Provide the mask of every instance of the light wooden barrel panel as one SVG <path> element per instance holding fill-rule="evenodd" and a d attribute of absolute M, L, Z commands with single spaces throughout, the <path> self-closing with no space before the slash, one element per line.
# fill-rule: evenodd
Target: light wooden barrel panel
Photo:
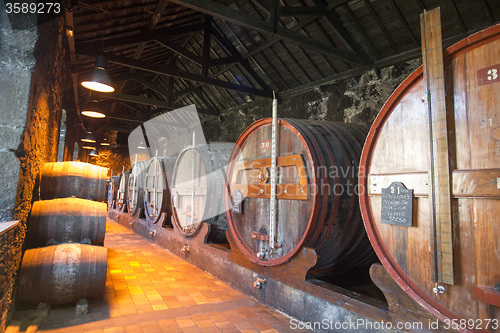
<path fill-rule="evenodd" d="M 33 203 L 32 209 L 29 222 L 29 228 L 30 238 L 34 246 L 45 246 L 49 240 L 53 240 L 58 243 L 73 242 L 78 243 L 87 238 L 93 244 L 100 244 L 104 243 L 106 223 L 106 203 L 77 198 L 64 198 L 62 199 L 57 199 L 37 201 Z"/>
<path fill-rule="evenodd" d="M 21 265 L 18 291 L 19 299 L 27 302 L 57 304 L 63 304 L 76 301 L 82 298 L 97 298 L 102 296 L 105 290 L 107 263 L 107 248 L 80 244 L 62 244 L 46 247 L 26 250 Z"/>
<path fill-rule="evenodd" d="M 214 243 L 227 242 L 225 234 L 227 227 L 224 199 L 226 170 L 230 155 L 235 143 L 214 143 L 206 145 L 185 148 L 179 155 L 174 168 L 171 188 L 173 212 L 173 225 L 184 237 L 190 237 L 197 233 L 202 223 L 208 223 L 212 226 L 207 241 Z M 193 166 L 195 179 L 192 178 Z M 191 207 L 193 203 L 195 208 Z"/>
<path fill-rule="evenodd" d="M 127 204 L 128 212 L 133 215 L 140 209 L 144 209 L 144 189 L 146 173 L 146 168 L 149 161 L 140 161 L 132 164 L 131 170 L 128 181 L 128 187 Z"/>
<path fill-rule="evenodd" d="M 360 167 L 364 170 L 359 181 L 366 189 L 360 199 L 364 222 L 370 239 L 382 263 L 392 277 L 412 298 L 441 320 L 468 320 L 485 321 L 492 319 L 500 320 L 500 294 L 492 289 L 500 283 L 500 189 L 497 182 L 500 178 L 500 79 L 496 75 L 500 70 L 500 25 L 496 25 L 455 44 L 444 52 L 446 99 L 448 118 L 452 203 L 453 237 L 453 269 L 455 280 L 453 285 L 441 284 L 445 289 L 444 293 L 435 294 L 435 251 L 433 219 L 430 204 L 428 117 L 422 73 L 422 67 L 418 69 L 401 84 L 386 103 L 373 124 L 364 147 Z M 403 183 L 406 187 L 414 190 L 413 227 L 407 227 L 381 223 L 381 188 L 387 188 L 394 181 Z M 467 327 L 475 330 L 480 326 Z"/>
<path fill-rule="evenodd" d="M 157 223 L 162 215 L 162 213 L 167 214 L 167 221 L 171 218 L 172 211 L 171 208 L 171 200 L 169 184 L 175 164 L 176 157 L 154 157 L 149 160 L 146 170 L 144 193 L 144 207 L 146 219 L 152 223 Z"/>
<path fill-rule="evenodd" d="M 227 173 L 227 182 L 230 191 L 226 197 L 227 217 L 231 234 L 240 250 L 252 261 L 260 265 L 273 266 L 282 264 L 289 260 L 303 247 L 313 247 L 319 255 L 314 271 L 319 274 L 334 270 L 338 272 L 361 267 L 367 268 L 376 258 L 368 240 L 362 224 L 356 191 L 358 163 L 366 131 L 355 125 L 340 123 L 290 119 L 278 119 L 279 142 L 277 163 L 279 178 L 277 188 L 277 211 L 276 242 L 274 251 L 270 245 L 270 194 L 271 118 L 255 122 L 240 136 L 232 153 Z M 244 198 L 239 211 L 234 209 L 239 191 Z"/>
<path fill-rule="evenodd" d="M 55 162 L 44 164 L 41 171 L 40 188 L 40 198 L 43 200 L 68 197 L 75 197 L 104 202 L 106 199 L 106 190 L 107 168 L 105 168 L 90 164 L 81 162 Z"/>

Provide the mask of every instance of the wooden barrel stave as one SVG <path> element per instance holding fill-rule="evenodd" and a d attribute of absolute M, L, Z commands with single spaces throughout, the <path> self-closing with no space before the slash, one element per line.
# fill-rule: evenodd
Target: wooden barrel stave
<path fill-rule="evenodd" d="M 43 201 L 57 198 L 72 197 L 72 196 L 80 198 L 104 202 L 106 199 L 106 189 L 107 169 L 105 168 L 82 162 L 53 162 L 44 164 L 41 171 L 40 188 L 40 197 Z"/>
<path fill-rule="evenodd" d="M 429 195 L 428 176 L 429 166 L 427 128 L 428 117 L 421 67 L 412 73 L 396 90 L 383 107 L 370 131 L 362 156 L 361 165 L 366 171 L 360 181 L 367 189 L 366 194 L 360 197 L 364 222 L 371 241 L 385 268 L 406 293 L 442 321 L 461 320 L 479 322 L 493 319 L 500 320 L 500 310 L 493 302 L 500 302 L 498 295 L 488 299 L 480 297 L 480 288 L 486 288 L 494 296 L 493 287 L 500 282 L 500 263 L 498 235 L 500 198 L 495 182 L 500 176 L 500 131 L 498 123 L 499 85 L 497 81 L 487 79 L 487 68 L 498 68 L 500 49 L 500 25 L 496 25 L 457 43 L 444 52 L 446 99 L 450 145 L 450 162 L 452 197 L 454 284 L 442 284 L 445 288 L 445 293 L 436 295 L 433 290 L 435 286 L 433 229 Z M 379 189 L 387 186 L 393 181 L 398 181 L 415 190 L 413 227 L 402 227 L 380 223 L 381 200 Z M 467 327 L 474 331 L 482 326 Z"/>
<path fill-rule="evenodd" d="M 31 213 L 29 229 L 30 237 L 30 243 L 34 246 L 45 246 L 49 240 L 53 240 L 58 243 L 73 242 L 78 243 L 87 238 L 93 244 L 100 244 L 104 243 L 106 222 L 106 203 L 77 198 L 64 198 L 62 199 L 57 199 L 38 201 L 34 202 Z"/>
<path fill-rule="evenodd" d="M 82 298 L 98 298 L 104 293 L 107 267 L 107 248 L 80 244 L 61 244 L 41 248 L 26 250 L 21 265 L 18 293 L 21 300 L 29 302 L 57 304 L 63 304 L 76 301 Z"/>
<path fill-rule="evenodd" d="M 194 147 L 188 147 L 181 152 L 178 157 L 175 165 L 172 180 L 172 193 L 173 217 L 172 221 L 175 228 L 185 237 L 190 237 L 196 234 L 203 222 L 211 224 L 211 230 L 207 240 L 212 243 L 227 243 L 225 235 L 227 229 L 227 225 L 224 200 L 225 180 L 227 164 L 235 143 L 214 143 L 206 145 L 202 145 Z M 183 212 L 189 210 L 192 190 L 179 194 L 179 187 L 184 185 L 193 181 L 191 178 L 192 156 L 193 152 L 195 156 L 194 164 L 195 162 L 197 172 L 195 181 L 201 182 L 196 185 L 196 191 L 200 191 L 200 188 L 204 188 L 206 193 L 201 194 L 197 193 L 195 197 L 198 219 L 193 224 Z M 187 157 L 190 157 L 189 162 Z"/>
<path fill-rule="evenodd" d="M 244 216 L 228 211 L 227 215 L 231 232 L 236 244 L 250 260 L 262 265 L 272 266 L 282 264 L 288 260 L 303 246 L 315 248 L 319 256 L 315 269 L 324 271 L 333 269 L 366 266 L 374 261 L 375 257 L 364 231 L 360 217 L 356 196 L 352 197 L 347 191 L 335 194 L 335 187 L 352 190 L 357 183 L 357 163 L 361 150 L 360 130 L 356 128 L 343 129 L 350 124 L 337 125 L 333 123 L 291 119 L 280 119 L 279 124 L 279 155 L 283 164 L 280 168 L 280 184 L 293 184 L 301 181 L 297 171 L 290 173 L 285 159 L 300 155 L 307 175 L 308 198 L 300 200 L 290 195 L 285 198 L 278 199 L 278 221 L 287 221 L 287 223 L 278 223 L 278 234 L 290 243 L 281 242 L 276 258 L 263 259 L 256 256 L 260 246 L 265 246 L 265 242 L 255 243 L 255 240 L 266 236 L 258 235 L 253 240 L 248 237 L 260 231 L 267 233 L 265 223 L 269 224 L 269 213 L 268 200 L 264 197 L 247 197 L 244 201 Z M 259 152 L 258 146 L 266 144 L 270 137 L 270 118 L 253 123 L 240 137 L 232 154 L 227 179 L 230 189 L 237 183 L 234 177 L 239 177 L 235 170 L 241 166 L 240 155 L 244 154 L 243 160 L 256 161 L 264 157 L 270 156 L 270 151 Z M 226 207 L 231 207 L 233 189 L 226 199 Z M 331 174 L 332 167 L 338 168 L 336 175 Z M 362 258 L 355 259 L 355 254 L 365 254 Z M 322 195 L 321 190 L 327 191 Z M 294 166 L 298 170 L 299 164 Z M 349 177 L 350 170 L 353 174 Z"/>
<path fill-rule="evenodd" d="M 146 172 L 146 169 L 149 161 L 139 161 L 132 164 L 131 170 L 128 181 L 127 198 L 127 204 L 128 212 L 133 215 L 140 209 L 144 209 L 144 188 Z"/>
<path fill-rule="evenodd" d="M 167 223 L 170 224 L 169 222 L 172 214 L 171 205 L 171 199 L 169 181 L 171 177 L 175 163 L 176 157 L 154 157 L 148 161 L 146 169 L 144 192 L 144 208 L 146 219 L 153 224 L 158 222 L 164 212 L 167 216 Z M 154 175 L 155 169 L 154 170 L 156 164 L 156 176 Z M 155 201 L 155 191 L 156 193 L 156 204 Z"/>

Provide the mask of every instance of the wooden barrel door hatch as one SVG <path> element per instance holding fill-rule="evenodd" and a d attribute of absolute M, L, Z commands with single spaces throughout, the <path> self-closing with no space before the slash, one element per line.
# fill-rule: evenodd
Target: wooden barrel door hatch
<path fill-rule="evenodd" d="M 144 199 L 144 208 L 146 219 L 152 223 L 157 223 L 160 219 L 163 213 L 165 213 L 167 218 L 165 222 L 170 226 L 171 210 L 171 201 L 169 183 L 175 165 L 176 157 L 154 157 L 150 159 L 146 168 L 145 178 Z"/>
<path fill-rule="evenodd" d="M 383 107 L 370 130 L 362 155 L 360 166 L 364 171 L 360 176 L 360 184 L 366 189 L 359 198 L 365 226 L 371 242 L 379 258 L 388 272 L 406 293 L 433 315 L 446 323 L 453 319 L 475 323 L 471 326 L 461 326 L 459 330 L 485 328 L 486 320 L 500 320 L 500 293 L 496 290 L 500 282 L 500 178 L 500 34 L 500 24 L 471 36 L 450 47 L 443 53 L 445 74 L 446 106 L 449 139 L 452 222 L 453 285 L 437 282 L 438 271 L 435 258 L 439 255 L 439 239 L 435 237 L 430 195 L 429 156 L 428 112 L 425 96 L 422 66 L 410 75 L 396 90 Z M 401 183 L 408 189 L 413 190 L 413 208 L 409 226 L 390 224 L 391 218 L 382 218 L 383 205 L 382 190 L 390 188 L 392 183 Z"/>
<path fill-rule="evenodd" d="M 140 210 L 144 208 L 144 187 L 146 172 L 146 168 L 149 161 L 139 161 L 132 164 L 131 170 L 128 181 L 127 204 L 128 212 L 132 215 L 136 214 Z"/>
<path fill-rule="evenodd" d="M 109 179 L 108 184 L 108 197 L 107 201 L 108 209 L 114 209 L 117 196 L 117 192 L 119 184 L 120 178 L 119 174 L 118 176 L 113 176 Z"/>
<path fill-rule="evenodd" d="M 173 225 L 184 237 L 191 237 L 198 232 L 203 222 L 210 224 L 210 232 L 206 241 L 213 243 L 227 243 L 225 234 L 227 227 L 224 198 L 226 170 L 230 155 L 234 147 L 234 143 L 213 143 L 211 144 L 185 148 L 179 155 L 174 168 L 171 191 L 172 195 L 173 218 L 172 219 Z"/>
<path fill-rule="evenodd" d="M 274 241 L 270 243 L 270 210 L 271 118 L 257 121 L 245 130 L 238 140 L 232 153 L 227 173 L 227 183 L 229 187 L 226 197 L 227 218 L 231 235 L 239 249 L 253 262 L 266 266 L 276 266 L 286 262 L 303 247 L 313 247 L 318 255 L 318 261 L 312 272 L 322 273 L 370 266 L 376 259 L 363 227 L 356 192 L 358 164 L 367 129 L 358 125 L 323 121 L 278 119 L 277 180 L 276 192 L 277 204 L 276 235 Z"/>
<path fill-rule="evenodd" d="M 116 203 L 115 205 L 118 210 L 123 212 L 127 211 L 127 206 L 128 184 L 127 186 L 130 173 L 130 171 L 123 171 L 121 175 L 119 180 L 116 198 Z"/>

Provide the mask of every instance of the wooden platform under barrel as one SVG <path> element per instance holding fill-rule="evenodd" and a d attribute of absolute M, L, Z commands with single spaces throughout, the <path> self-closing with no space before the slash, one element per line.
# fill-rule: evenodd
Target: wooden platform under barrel
<path fill-rule="evenodd" d="M 230 156 L 235 143 L 213 143 L 184 149 L 179 155 L 176 162 L 172 178 L 172 186 L 171 191 L 172 195 L 173 215 L 172 221 L 175 228 L 185 237 L 191 237 L 197 233 L 202 223 L 210 223 L 211 230 L 208 236 L 208 242 L 217 243 L 227 243 L 226 236 L 227 225 L 224 200 L 226 171 Z"/>
<path fill-rule="evenodd" d="M 227 173 L 229 192 L 226 201 L 228 222 L 232 237 L 240 250 L 253 262 L 266 266 L 275 266 L 285 263 L 304 247 L 315 248 L 318 258 L 314 273 L 319 274 L 334 270 L 338 273 L 363 267 L 367 273 L 369 265 L 375 260 L 375 255 L 368 241 L 361 219 L 356 191 L 358 163 L 366 130 L 357 125 L 331 122 L 289 119 L 278 119 L 277 184 L 276 190 L 277 204 L 277 219 L 274 227 L 276 238 L 272 239 L 270 219 L 271 118 L 267 118 L 252 124 L 239 138 L 233 151 Z"/>
<path fill-rule="evenodd" d="M 471 328 L 485 327 L 487 320 L 500 320 L 500 292 L 493 290 L 500 282 L 500 71 L 500 24 L 456 44 L 444 52 L 446 99 L 451 177 L 452 230 L 453 244 L 442 244 L 434 237 L 433 214 L 430 207 L 428 112 L 421 67 L 402 83 L 386 103 L 373 124 L 363 151 L 361 166 L 364 172 L 360 180 L 365 189 L 361 197 L 361 206 L 364 220 L 371 242 L 384 266 L 397 283 L 418 303 L 441 320 L 456 319 L 475 323 Z M 409 226 L 402 225 L 394 212 L 399 206 L 387 202 L 382 209 L 382 190 L 393 188 L 396 194 L 399 186 L 390 186 L 395 181 L 414 191 L 413 212 L 408 219 Z M 436 255 L 444 255 L 436 249 L 452 247 L 454 284 L 438 283 L 436 276 Z"/>

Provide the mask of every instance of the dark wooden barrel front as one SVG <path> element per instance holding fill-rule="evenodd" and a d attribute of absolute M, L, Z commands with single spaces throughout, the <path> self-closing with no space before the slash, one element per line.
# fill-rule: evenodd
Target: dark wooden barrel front
<path fill-rule="evenodd" d="M 144 197 L 144 207 L 146 219 L 152 223 L 157 223 L 163 213 L 167 213 L 167 219 L 171 218 L 171 201 L 169 183 L 175 165 L 176 157 L 153 157 L 148 163 L 146 170 Z"/>
<path fill-rule="evenodd" d="M 226 200 L 228 223 L 231 234 L 240 250 L 252 261 L 261 265 L 274 266 L 286 262 L 303 247 L 313 247 L 319 256 L 315 269 L 321 272 L 366 267 L 374 261 L 375 256 L 364 230 L 359 209 L 357 191 L 358 162 L 365 136 L 365 129 L 356 125 L 323 121 L 283 119 L 278 120 L 279 145 L 278 149 L 277 222 L 274 249 L 270 246 L 270 212 L 271 118 L 266 118 L 253 124 L 240 136 L 232 153 L 227 175 L 229 190 Z M 240 205 L 238 196 L 244 198 Z"/>
<path fill-rule="evenodd" d="M 51 246 L 27 250 L 24 255 L 21 266 L 18 292 L 20 300 L 37 303 L 62 304 L 76 301 L 82 298 L 98 298 L 102 296 L 105 290 L 107 267 L 107 248 L 80 244 L 61 244 Z"/>
<path fill-rule="evenodd" d="M 128 186 L 128 182 L 130 173 L 129 171 L 124 171 L 120 176 L 117 192 L 116 201 L 116 209 L 120 210 L 121 211 L 126 211 L 127 207 Z"/>
<path fill-rule="evenodd" d="M 118 176 L 112 176 L 108 182 L 108 202 L 107 200 L 108 209 L 114 209 L 117 196 L 117 192 L 119 184 L 120 178 L 119 174 Z"/>
<path fill-rule="evenodd" d="M 52 163 L 45 163 L 41 171 L 40 188 L 40 196 L 41 200 L 48 200 L 58 198 L 73 197 L 105 202 L 106 198 L 106 191 L 107 169 L 99 166 L 81 162 L 54 162 Z"/>
<path fill-rule="evenodd" d="M 196 234 L 203 222 L 211 224 L 211 230 L 207 241 L 214 243 L 227 242 L 225 234 L 227 227 L 224 199 L 226 170 L 230 155 L 234 147 L 234 143 L 214 143 L 184 149 L 178 156 L 173 173 L 171 191 L 172 195 L 173 217 L 172 221 L 174 226 L 182 235 L 189 237 Z M 194 180 L 192 176 L 194 170 Z"/>
<path fill-rule="evenodd" d="M 150 161 L 139 161 L 132 164 L 131 171 L 129 177 L 128 183 L 128 187 L 127 204 L 128 212 L 133 215 L 140 209 L 144 209 L 144 188 L 146 173 L 146 168 L 149 162 Z"/>
<path fill-rule="evenodd" d="M 36 201 L 33 205 L 29 222 L 29 237 L 33 246 L 45 246 L 49 240 L 53 240 L 58 243 L 73 242 L 78 243 L 87 238 L 93 244 L 100 244 L 104 243 L 106 223 L 106 203 L 77 198 L 65 198 L 59 199 Z"/>
<path fill-rule="evenodd" d="M 464 323 L 460 330 L 486 328 L 486 322 L 500 319 L 500 293 L 493 288 L 500 284 L 500 191 L 499 187 L 500 171 L 500 77 L 494 75 L 500 72 L 500 24 L 469 37 L 448 48 L 444 53 L 446 103 L 450 159 L 452 227 L 453 243 L 441 246 L 452 246 L 453 263 L 451 267 L 438 267 L 435 258 L 440 255 L 438 239 L 434 235 L 433 212 L 430 205 L 428 114 L 428 109 L 421 67 L 409 76 L 396 90 L 383 107 L 370 130 L 363 152 L 360 166 L 364 171 L 359 183 L 366 189 L 360 197 L 363 218 L 371 242 L 386 270 L 409 296 L 442 321 Z M 399 182 L 414 192 L 412 221 L 409 226 L 382 223 L 382 189 L 390 187 L 392 182 Z M 441 270 L 452 268 L 444 273 L 452 271 L 455 280 L 453 284 L 440 283 L 437 279 Z M 441 290 L 434 291 L 436 284 Z"/>

